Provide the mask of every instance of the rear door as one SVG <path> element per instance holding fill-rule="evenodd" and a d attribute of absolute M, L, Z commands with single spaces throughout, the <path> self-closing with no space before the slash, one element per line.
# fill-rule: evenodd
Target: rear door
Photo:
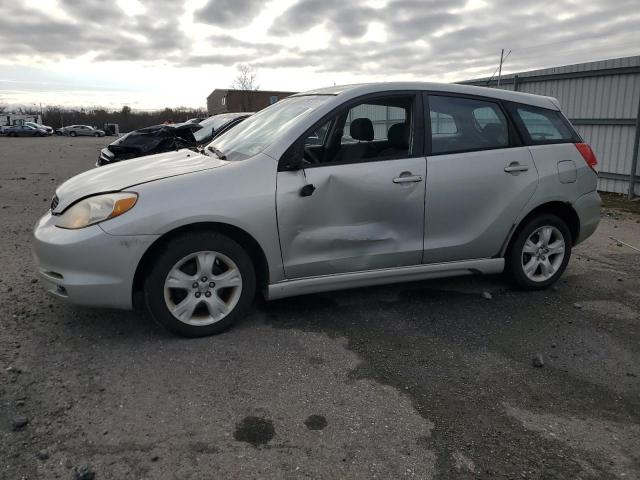
<path fill-rule="evenodd" d="M 485 98 L 440 94 L 428 96 L 425 110 L 428 115 L 427 134 L 430 141 L 427 169 L 424 263 L 432 263 L 493 257 L 498 254 L 517 217 L 537 188 L 538 173 L 528 148 L 524 147 L 500 102 Z"/>
<path fill-rule="evenodd" d="M 307 163 L 303 170 L 279 171 L 277 175 L 277 214 L 282 256 L 286 277 L 290 279 L 412 265 L 419 265 L 422 257 L 424 222 L 424 193 L 426 160 L 423 154 L 423 137 L 421 96 L 414 92 L 388 96 L 382 95 L 339 109 L 301 138 Z M 395 135 L 406 127 L 406 136 Z M 393 142 L 389 142 L 390 129 Z"/>

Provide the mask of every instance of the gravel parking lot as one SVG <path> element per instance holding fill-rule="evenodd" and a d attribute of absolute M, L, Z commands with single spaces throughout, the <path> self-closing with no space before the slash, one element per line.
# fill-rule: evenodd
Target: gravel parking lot
<path fill-rule="evenodd" d="M 598 233 L 576 249 L 568 269 L 557 288 L 535 293 L 514 292 L 498 277 L 440 280 L 320 294 L 260 304 L 235 328 L 220 336 L 191 340 L 173 337 L 147 319 L 129 312 L 81 309 L 49 298 L 37 283 L 30 253 L 31 227 L 47 209 L 56 185 L 74 174 L 93 167 L 99 151 L 111 138 L 0 138 L 1 291 L 0 318 L 0 479 L 94 478 L 99 479 L 311 478 L 528 479 L 640 479 L 640 254 L 622 243 L 640 246 L 640 216 L 618 210 L 605 210 Z"/>

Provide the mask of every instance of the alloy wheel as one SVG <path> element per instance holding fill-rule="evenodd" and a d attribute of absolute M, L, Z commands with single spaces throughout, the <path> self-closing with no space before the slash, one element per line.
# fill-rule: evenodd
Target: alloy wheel
<path fill-rule="evenodd" d="M 523 246 L 521 257 L 521 263 L 524 274 L 531 280 L 535 282 L 543 282 L 549 280 L 558 270 L 561 266 L 565 255 L 565 239 L 559 229 L 554 226 L 546 225 L 536 229 L 527 239 Z"/>
<path fill-rule="evenodd" d="M 164 297 L 167 308 L 175 318 L 184 323 L 195 326 L 206 326 L 220 321 L 233 311 L 239 300 L 242 292 L 242 276 L 238 267 L 235 262 L 225 255 L 214 251 L 201 251 L 189 255 L 178 261 L 168 273 L 164 283 Z"/>

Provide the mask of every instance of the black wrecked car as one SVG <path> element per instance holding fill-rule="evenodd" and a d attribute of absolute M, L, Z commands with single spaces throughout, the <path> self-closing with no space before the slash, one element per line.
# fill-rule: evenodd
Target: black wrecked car
<path fill-rule="evenodd" d="M 252 114 L 247 112 L 229 113 L 216 115 L 203 120 L 199 123 L 189 122 L 175 124 L 157 125 L 133 131 L 122 136 L 101 150 L 96 166 L 101 166 L 133 158 L 160 153 L 183 148 L 189 148 L 196 149 L 208 143 L 217 136 L 233 127 Z"/>

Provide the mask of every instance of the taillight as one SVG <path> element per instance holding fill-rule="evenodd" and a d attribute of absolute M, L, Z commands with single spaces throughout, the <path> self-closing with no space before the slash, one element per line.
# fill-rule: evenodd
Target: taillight
<path fill-rule="evenodd" d="M 589 167 L 596 171 L 596 167 L 598 163 L 595 155 L 592 149 L 589 144 L 585 143 L 575 143 L 575 145 Z"/>

